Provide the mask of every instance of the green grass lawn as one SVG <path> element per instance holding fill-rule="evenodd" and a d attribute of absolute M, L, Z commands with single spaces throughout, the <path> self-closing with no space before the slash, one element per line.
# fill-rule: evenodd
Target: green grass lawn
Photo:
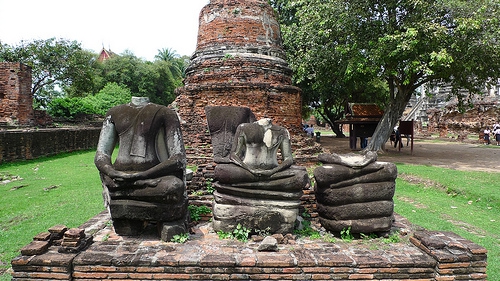
<path fill-rule="evenodd" d="M 499 190 L 500 184 L 500 173 L 494 173 L 462 171 L 426 166 L 421 166 L 402 164 L 397 164 L 399 175 L 397 181 L 395 199 L 395 211 L 408 219 L 413 223 L 429 230 L 451 231 L 484 247 L 488 250 L 488 265 L 487 270 L 488 280 L 500 280 L 500 194 Z"/>
<path fill-rule="evenodd" d="M 35 235 L 57 224 L 64 224 L 69 227 L 77 227 L 104 209 L 101 194 L 101 185 L 98 173 L 93 163 L 94 151 L 85 151 L 28 161 L 0 165 L 0 177 L 9 178 L 17 176 L 24 179 L 0 185 L 0 193 L 2 198 L 0 202 L 0 271 L 9 267 L 11 259 L 18 255 L 21 248 L 29 243 Z M 500 173 L 468 172 L 452 170 L 435 167 L 397 164 L 399 173 L 395 197 L 395 211 L 408 219 L 413 223 L 430 230 L 452 231 L 488 249 L 488 280 L 500 280 L 500 202 L 499 183 Z M 0 274 L 0 280 L 10 280 L 10 274 Z"/>
<path fill-rule="evenodd" d="M 4 178 L 21 177 L 23 180 L 17 180 L 7 184 L 0 184 L 0 270 L 10 267 L 10 260 L 19 254 L 19 249 L 28 244 L 36 234 L 46 231 L 54 225 L 63 224 L 69 227 L 77 227 L 100 212 L 104 209 L 101 193 L 102 189 L 98 172 L 93 163 L 94 151 L 88 151 L 61 155 L 29 161 L 25 161 L 0 165 L 0 177 Z M 10 280 L 10 275 L 0 275 L 0 280 Z"/>

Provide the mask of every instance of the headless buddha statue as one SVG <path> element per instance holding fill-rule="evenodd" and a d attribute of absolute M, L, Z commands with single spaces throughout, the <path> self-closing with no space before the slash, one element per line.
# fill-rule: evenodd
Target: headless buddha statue
<path fill-rule="evenodd" d="M 216 188 L 214 212 L 214 229 L 227 231 L 239 223 L 249 228 L 262 230 L 270 226 L 271 232 L 290 233 L 293 229 L 298 210 L 299 200 L 302 195 L 302 189 L 310 182 L 305 168 L 293 165 L 289 132 L 285 128 L 271 124 L 271 119 L 265 118 L 255 122 L 240 124 L 236 129 L 234 140 L 228 160 L 224 163 L 218 163 L 215 169 Z M 278 153 L 282 155 L 279 162 Z"/>
<path fill-rule="evenodd" d="M 100 173 L 104 189 L 103 194 L 104 200 L 111 214 L 115 231 L 120 235 L 137 235 L 143 230 L 144 222 L 151 221 L 158 222 L 160 234 L 165 241 L 172 233 L 185 232 L 185 223 L 187 211 L 187 199 L 184 176 L 186 162 L 185 153 L 179 121 L 175 112 L 164 106 L 149 103 L 149 99 L 142 97 L 133 97 L 131 103 L 114 107 L 108 111 L 100 135 L 95 161 L 96 166 Z M 118 155 L 112 164 L 111 156 L 117 143 L 119 143 Z M 169 224 L 178 225 L 173 231 Z"/>

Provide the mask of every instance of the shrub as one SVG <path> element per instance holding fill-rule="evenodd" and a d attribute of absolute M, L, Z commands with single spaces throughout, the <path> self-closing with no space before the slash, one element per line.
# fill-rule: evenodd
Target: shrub
<path fill-rule="evenodd" d="M 89 95 L 83 98 L 76 97 L 56 98 L 49 103 L 47 113 L 54 117 L 74 118 L 76 116 L 82 114 L 90 114 L 105 115 L 109 109 L 117 105 L 128 103 L 132 97 L 130 90 L 115 83 L 108 83 L 104 88 L 95 95 Z"/>
<path fill-rule="evenodd" d="M 74 117 L 79 114 L 91 114 L 93 109 L 80 98 L 74 98 L 57 98 L 51 101 L 48 105 L 47 111 L 51 116 L 56 117 L 75 118 Z"/>
<path fill-rule="evenodd" d="M 83 102 L 87 105 L 92 108 L 92 114 L 105 115 L 108 110 L 113 107 L 117 105 L 124 104 L 130 102 L 132 96 L 130 90 L 117 84 L 113 82 L 106 84 L 106 86 L 95 95 L 90 95 L 83 98 Z"/>

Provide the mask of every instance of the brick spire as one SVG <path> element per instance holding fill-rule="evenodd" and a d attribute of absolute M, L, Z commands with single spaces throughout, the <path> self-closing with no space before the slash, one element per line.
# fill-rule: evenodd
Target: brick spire
<path fill-rule="evenodd" d="M 291 77 L 292 73 L 288 66 L 282 44 L 280 28 L 273 9 L 266 0 L 212 0 L 200 11 L 197 48 L 191 59 L 190 65 L 186 71 L 185 86 L 177 89 L 178 96 L 174 104 L 177 108 L 183 123 L 184 140 L 187 146 L 195 148 L 210 142 L 207 132 L 207 124 L 204 110 L 205 106 L 216 106 L 225 105 L 249 107 L 258 118 L 269 117 L 273 119 L 273 123 L 288 128 L 291 132 L 299 130 L 301 126 L 301 90 L 292 85 Z M 198 155 L 203 154 L 197 151 Z"/>

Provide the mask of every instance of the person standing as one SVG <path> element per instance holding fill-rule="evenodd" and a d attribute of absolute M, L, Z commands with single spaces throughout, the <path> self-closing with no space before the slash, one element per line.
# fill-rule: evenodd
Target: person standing
<path fill-rule="evenodd" d="M 496 129 L 495 128 L 493 132 L 495 139 L 497 147 L 498 146 L 500 146 L 500 126 L 497 126 Z"/>
<path fill-rule="evenodd" d="M 491 131 L 488 126 L 487 126 L 484 131 L 484 142 L 487 146 L 488 145 L 492 142 L 490 142 L 490 137 Z"/>

